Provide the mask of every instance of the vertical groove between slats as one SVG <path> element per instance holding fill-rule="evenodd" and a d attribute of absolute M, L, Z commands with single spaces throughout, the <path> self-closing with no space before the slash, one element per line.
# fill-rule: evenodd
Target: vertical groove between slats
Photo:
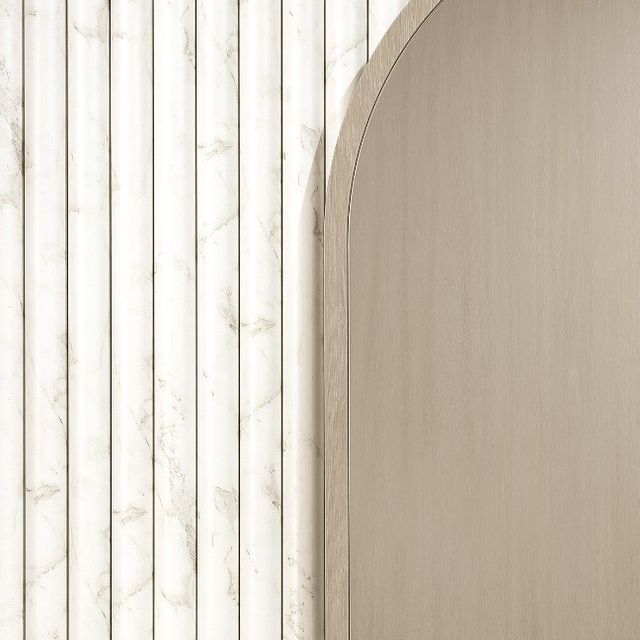
<path fill-rule="evenodd" d="M 241 58 L 241 36 L 242 26 L 240 10 L 241 0 L 237 0 L 236 8 L 237 30 L 237 38 L 236 42 L 237 54 L 237 110 L 236 114 L 237 126 L 237 205 L 238 227 L 237 250 L 237 267 L 238 271 L 237 282 L 238 308 L 237 325 L 238 345 L 237 356 L 238 360 L 237 379 L 237 405 L 238 409 L 237 424 L 237 477 L 238 499 L 238 537 L 237 542 L 238 546 L 237 563 L 238 597 L 237 622 L 238 628 L 238 640 L 242 637 L 242 620 L 241 616 L 242 598 L 241 548 L 242 532 L 242 520 L 240 516 L 242 512 L 241 453 L 241 408 L 242 394 L 240 368 L 242 348 L 242 333 L 241 329 L 242 307 L 242 300 L 240 294 L 240 288 L 242 277 L 241 244 L 242 230 L 241 199 L 240 200 L 241 185 L 242 151 L 242 122 L 241 118 L 242 98 L 241 91 L 242 71 L 240 62 Z"/>
<path fill-rule="evenodd" d="M 26 214 L 26 125 L 25 121 L 26 103 L 25 24 L 25 0 L 21 0 L 21 82 L 22 102 L 21 106 L 22 142 L 21 150 L 22 188 L 22 337 L 22 436 L 22 494 L 21 498 L 22 514 L 22 547 L 21 551 L 22 557 L 21 576 L 22 586 L 22 639 L 26 640 L 26 503 L 26 353 Z"/>
<path fill-rule="evenodd" d="M 194 632 L 196 640 L 198 639 L 198 602 L 199 590 L 198 567 L 199 519 L 198 463 L 199 427 L 199 383 L 198 316 L 199 311 L 198 300 L 198 281 L 199 271 L 198 248 L 198 109 L 198 0 L 194 0 L 194 19 L 193 23 L 194 37 L 194 84 L 193 93 L 194 107 L 193 130 L 193 156 L 194 170 L 193 174 L 194 202 L 193 246 L 194 258 L 194 336 L 195 340 L 194 351 L 194 400 L 195 410 L 194 475 L 195 482 L 194 493 L 195 538 L 194 563 Z"/>
<path fill-rule="evenodd" d="M 163 637 L 276 638 L 314 640 L 323 636 L 323 483 L 321 397 L 322 212 L 325 180 L 353 80 L 406 0 L 243 1 L 147 0 L 135 6 L 122 0 L 66 0 L 62 3 L 11 0 L 21 78 L 12 91 L 21 92 L 22 168 L 21 226 L 3 260 L 13 256 L 20 274 L 19 383 L 19 429 L 11 437 L 22 464 L 11 467 L 20 485 L 19 560 L 20 634 L 25 638 L 50 634 L 130 639 Z"/>
<path fill-rule="evenodd" d="M 156 230 L 155 226 L 156 216 L 156 200 L 155 196 L 156 184 L 155 138 L 156 128 L 155 97 L 155 79 L 156 75 L 155 52 L 155 0 L 151 0 L 151 122 L 152 131 L 151 142 L 151 175 L 152 229 L 151 242 L 152 246 L 151 257 L 152 287 L 152 342 L 151 346 L 152 354 L 152 413 L 151 417 L 152 429 L 152 440 L 151 444 L 152 456 L 152 537 L 151 541 L 152 551 L 151 563 L 152 571 L 152 592 L 151 596 L 152 604 L 152 639 L 156 640 L 156 568 L 155 564 L 156 552 L 156 507 L 155 503 L 156 489 L 156 352 L 156 271 L 155 260 L 156 250 L 155 246 Z"/>

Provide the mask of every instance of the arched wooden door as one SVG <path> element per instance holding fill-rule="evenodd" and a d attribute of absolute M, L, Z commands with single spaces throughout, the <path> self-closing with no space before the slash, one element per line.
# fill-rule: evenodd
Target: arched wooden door
<path fill-rule="evenodd" d="M 326 399 L 326 596 L 328 640 L 593 639 L 625 640 L 640 637 L 640 8 L 635 0 L 416 0 L 401 16 L 364 72 L 340 138 L 331 178 L 326 223 L 325 269 Z"/>

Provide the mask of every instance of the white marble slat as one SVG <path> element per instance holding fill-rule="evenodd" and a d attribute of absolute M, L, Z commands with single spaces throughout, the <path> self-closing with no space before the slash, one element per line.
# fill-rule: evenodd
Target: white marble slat
<path fill-rule="evenodd" d="M 197 15 L 197 55 L 198 289 L 198 610 L 198 636 L 214 640 L 237 640 L 239 636 L 238 612 L 239 602 L 238 579 L 239 560 L 238 481 L 238 374 L 239 317 L 238 298 L 238 15 L 236 0 L 221 0 L 215 3 L 199 0 Z"/>
<path fill-rule="evenodd" d="M 0 629 L 3 640 L 23 639 L 23 182 L 22 165 L 23 143 L 22 90 L 22 0 L 6 0 L 0 8 Z"/>
<path fill-rule="evenodd" d="M 342 122 L 354 84 L 362 68 L 367 61 L 367 0 L 325 0 L 326 29 L 325 44 L 325 96 L 326 112 L 325 116 L 326 128 L 326 180 L 328 180 L 334 150 Z"/>
<path fill-rule="evenodd" d="M 196 634 L 196 376 L 196 261 L 195 146 L 195 2 L 191 0 L 162 0 L 154 4 L 154 165 L 155 305 L 154 312 L 155 334 L 154 346 L 155 360 L 155 579 L 155 640 L 191 640 Z"/>
<path fill-rule="evenodd" d="M 369 0 L 369 22 L 368 53 L 370 58 L 391 25 L 410 0 Z"/>
<path fill-rule="evenodd" d="M 67 397 L 66 266 L 66 73 L 65 4 L 56 0 L 25 0 L 25 244 L 25 417 L 26 529 L 25 533 L 26 639 L 33 640 L 66 637 L 67 513 Z"/>
<path fill-rule="evenodd" d="M 110 167 L 109 140 L 109 0 L 68 0 L 68 241 L 69 415 L 69 640 L 107 640 L 110 636 L 110 420 L 110 377 L 111 361 L 110 338 L 110 201 L 109 178 Z"/>
<path fill-rule="evenodd" d="M 281 254 L 281 90 L 280 76 L 281 54 L 281 5 L 277 0 L 246 0 L 240 3 L 240 291 L 240 399 L 241 425 L 240 450 L 240 635 L 243 640 L 275 640 L 281 636 Z"/>
<path fill-rule="evenodd" d="M 112 488 L 112 612 L 113 640 L 151 640 L 153 625 L 153 363 L 153 210 L 152 29 L 152 0 L 112 0 L 111 125 L 112 147 L 112 407 L 113 414 Z"/>
<path fill-rule="evenodd" d="M 283 17 L 283 370 L 283 408 L 284 430 L 283 458 L 283 637 L 287 640 L 318 640 L 323 636 L 323 454 L 322 351 L 322 241 L 324 194 L 324 5 L 306 0 L 284 0 Z"/>

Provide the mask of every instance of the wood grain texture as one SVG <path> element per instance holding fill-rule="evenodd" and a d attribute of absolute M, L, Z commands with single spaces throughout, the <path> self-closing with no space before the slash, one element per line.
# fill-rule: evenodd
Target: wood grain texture
<path fill-rule="evenodd" d="M 401 56 L 378 97 L 361 144 L 342 178 L 339 239 L 339 288 L 331 300 L 346 303 L 350 333 L 344 333 L 346 316 L 336 318 L 328 352 L 343 382 L 342 396 L 329 397 L 327 408 L 342 400 L 342 421 L 329 424 L 342 468 L 327 450 L 327 467 L 340 474 L 327 489 L 329 514 L 348 536 L 348 588 L 330 580 L 346 573 L 344 547 L 334 548 L 327 567 L 327 614 L 344 613 L 342 618 L 327 617 L 328 638 L 629 638 L 637 634 L 640 566 L 637 560 L 640 439 L 636 430 L 640 414 L 636 391 L 640 377 L 637 330 L 640 229 L 636 213 L 640 194 L 637 111 L 639 106 L 640 14 L 632 1 L 614 3 L 444 0 L 423 24 Z M 327 236 L 328 252 L 336 250 L 336 236 Z M 327 382 L 336 381 L 336 369 L 327 369 Z"/>
<path fill-rule="evenodd" d="M 325 406 L 325 637 L 329 640 L 347 640 L 349 631 L 348 582 L 348 448 L 347 281 L 347 228 L 352 178 L 360 146 L 371 111 L 384 82 L 404 47 L 420 25 L 437 4 L 437 0 L 415 0 L 400 15 L 364 69 L 356 87 L 337 142 L 328 184 L 324 234 L 325 240 L 324 268 Z"/>

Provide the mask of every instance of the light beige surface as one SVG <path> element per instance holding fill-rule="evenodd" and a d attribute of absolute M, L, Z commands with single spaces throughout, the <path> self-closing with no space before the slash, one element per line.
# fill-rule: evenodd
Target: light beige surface
<path fill-rule="evenodd" d="M 640 337 L 638 330 L 640 282 L 640 148 L 640 9 L 630 0 L 611 2 L 496 0 L 444 0 L 419 30 L 387 81 L 366 132 L 353 187 L 349 244 L 350 406 L 349 525 L 351 638 L 627 639 L 640 633 L 639 555 Z M 328 475 L 328 553 L 332 544 L 330 523 L 344 503 L 330 495 L 345 479 Z M 341 375 L 340 344 L 329 324 L 328 377 Z M 347 446 L 329 415 L 328 455 Z M 328 290 L 342 257 L 334 244 L 328 248 Z M 341 203 L 339 185 L 329 203 L 327 225 L 336 224 Z M 331 602 L 340 583 L 327 582 L 328 622 L 343 603 Z M 328 574 L 340 576 L 340 554 L 328 557 Z M 344 626 L 327 627 L 327 638 L 343 638 Z"/>
<path fill-rule="evenodd" d="M 348 391 L 347 340 L 347 221 L 349 211 L 352 177 L 360 145 L 373 104 L 396 60 L 416 30 L 440 0 L 412 0 L 391 27 L 365 67 L 355 87 L 336 146 L 327 188 L 324 227 L 324 375 L 325 415 L 325 573 L 325 637 L 329 640 L 345 640 L 348 635 L 349 614 L 348 601 L 348 463 L 347 459 L 348 427 L 347 401 Z"/>

